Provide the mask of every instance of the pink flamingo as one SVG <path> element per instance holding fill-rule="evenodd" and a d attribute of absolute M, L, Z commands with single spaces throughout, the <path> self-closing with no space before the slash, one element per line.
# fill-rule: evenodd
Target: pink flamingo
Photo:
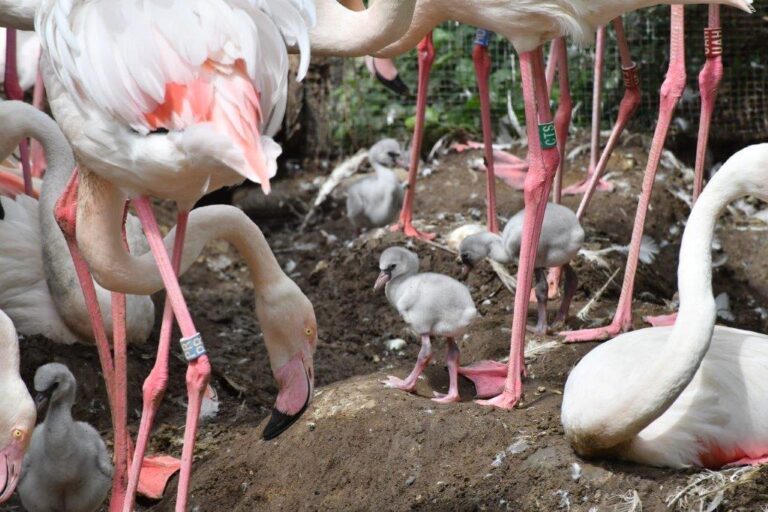
<path fill-rule="evenodd" d="M 672 116 L 684 89 L 686 80 L 684 42 L 684 6 L 672 6 L 670 63 L 666 78 L 662 86 L 660 109 L 636 214 L 620 298 L 612 322 L 606 327 L 563 332 L 566 342 L 575 342 L 600 340 L 612 337 L 631 328 L 632 316 L 631 306 L 635 278 L 646 215 L 650 203 L 653 185 Z M 719 6 L 709 5 L 709 26 L 705 31 L 705 50 L 707 59 L 699 77 L 702 104 L 700 121 L 699 138 L 697 142 L 696 172 L 694 198 L 699 195 L 703 181 L 703 168 L 710 123 L 717 92 L 717 87 L 722 77 L 722 49 Z M 582 216 L 594 188 L 593 184 L 600 176 L 595 173 L 590 184 L 590 189 L 584 197 L 580 211 Z M 665 315 L 657 319 L 653 317 L 646 319 L 656 325 L 668 325 L 674 321 L 674 316 Z"/>
<path fill-rule="evenodd" d="M 87 292 L 90 270 L 103 287 L 125 293 L 150 293 L 163 285 L 168 293 L 157 363 L 145 383 L 143 420 L 126 486 L 123 481 L 125 461 L 116 465 L 116 485 L 111 507 L 130 511 L 151 423 L 165 387 L 171 325 L 175 316 L 182 330 L 182 342 L 188 362 L 187 387 L 189 400 L 176 510 L 186 509 L 193 450 L 202 395 L 210 376 L 210 364 L 176 279 L 186 228 L 210 235 L 211 229 L 268 263 L 268 250 L 250 247 L 218 221 L 209 229 L 188 210 L 205 192 L 251 179 L 268 191 L 280 149 L 270 136 L 280 127 L 286 102 L 287 45 L 301 49 L 300 77 L 307 71 L 309 42 L 323 53 L 364 54 L 399 37 L 405 29 L 396 26 L 413 14 L 413 1 L 382 1 L 365 13 L 351 13 L 332 0 L 283 0 L 262 11 L 257 5 L 226 0 L 173 3 L 150 1 L 137 4 L 110 0 L 98 3 L 60 0 L 46 3 L 35 21 L 44 38 L 43 72 L 53 112 L 74 147 L 80 164 L 55 210 Z M 313 379 L 312 356 L 317 336 L 311 306 L 294 285 L 274 275 L 276 262 L 263 271 L 254 270 L 260 316 L 278 315 L 281 321 L 264 321 L 265 338 L 282 340 L 287 346 L 270 359 L 280 388 L 274 413 L 265 431 L 265 438 L 275 437 L 297 419 L 309 403 Z M 143 226 L 160 273 L 151 277 L 146 264 L 137 266 L 123 251 L 119 236 L 125 203 L 129 197 Z M 179 213 L 172 261 L 164 246 L 147 197 L 162 197 L 177 202 Z M 375 16 L 387 18 L 380 31 L 367 28 Z M 288 324 L 283 317 L 288 310 L 299 314 Z M 115 400 L 124 409 L 123 392 Z M 171 18 L 179 22 L 169 26 L 162 21 Z M 307 33 L 316 16 L 318 24 Z M 275 287 L 276 298 L 266 291 Z"/>
<path fill-rule="evenodd" d="M 537 248 L 545 206 L 559 162 L 559 157 L 547 92 L 544 61 L 540 46 L 545 42 L 559 36 L 572 35 L 579 41 L 589 39 L 597 27 L 631 10 L 668 2 L 607 0 L 591 2 L 585 11 L 582 3 L 578 9 L 566 1 L 554 3 L 498 2 L 476 2 L 473 9 L 462 8 L 459 1 L 431 0 L 421 0 L 417 6 L 413 20 L 405 36 L 396 43 L 377 52 L 376 56 L 394 56 L 419 43 L 419 53 L 424 63 L 429 63 L 429 40 L 422 41 L 434 26 L 449 19 L 487 28 L 506 36 L 520 54 L 521 69 L 529 145 L 529 168 L 524 190 L 526 212 L 523 227 L 523 238 L 520 251 L 517 289 L 513 319 L 510 357 L 503 390 L 499 396 L 482 403 L 511 409 L 522 396 L 523 346 L 534 259 Z M 745 0 L 729 0 L 722 2 L 751 12 L 751 4 Z M 490 367 L 486 375 L 498 380 L 498 367 Z M 669 85 L 663 88 L 663 95 L 668 94 Z M 421 86 L 419 95 L 426 94 Z M 673 59 L 673 64 L 677 65 L 679 59 Z M 676 32 L 683 29 L 675 25 Z M 420 79 L 426 74 L 420 71 Z M 403 225 L 410 220 L 405 217 Z"/>

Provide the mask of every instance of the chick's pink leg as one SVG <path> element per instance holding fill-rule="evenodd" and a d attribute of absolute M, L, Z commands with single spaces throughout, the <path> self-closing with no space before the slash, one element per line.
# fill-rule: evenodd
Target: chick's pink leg
<path fill-rule="evenodd" d="M 431 343 L 429 335 L 421 335 L 421 349 L 419 353 L 415 367 L 405 380 L 390 375 L 386 380 L 380 381 L 387 387 L 399 389 L 409 392 L 413 392 L 416 386 L 417 380 L 431 360 L 432 354 Z"/>
<path fill-rule="evenodd" d="M 446 404 L 447 403 L 458 402 L 460 398 L 458 388 L 458 372 L 460 352 L 453 338 L 447 338 L 447 350 L 446 357 L 449 376 L 449 390 L 447 394 L 435 392 L 432 400 L 438 403 Z"/>

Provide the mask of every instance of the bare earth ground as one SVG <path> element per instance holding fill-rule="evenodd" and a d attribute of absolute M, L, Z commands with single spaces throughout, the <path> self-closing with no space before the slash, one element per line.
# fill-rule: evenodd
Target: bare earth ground
<path fill-rule="evenodd" d="M 575 455 L 562 437 L 559 415 L 562 388 L 569 371 L 595 344 L 557 345 L 531 359 L 524 404 L 515 411 L 491 410 L 472 403 L 472 387 L 462 382 L 462 404 L 442 406 L 428 400 L 432 391 L 447 389 L 442 343 L 435 343 L 436 355 L 415 396 L 382 387 L 378 381 L 390 373 L 403 377 L 411 368 L 419 347 L 384 297 L 372 292 L 380 252 L 389 245 L 406 243 L 401 234 L 355 237 L 344 216 L 340 196 L 324 206 L 304 234 L 297 232 L 301 217 L 316 192 L 311 179 L 324 173 L 297 173 L 275 183 L 273 194 L 266 200 L 254 188 L 235 191 L 234 198 L 264 230 L 280 262 L 312 300 L 319 321 L 321 341 L 315 359 L 318 385 L 314 404 L 295 425 L 274 442 L 261 441 L 261 430 L 277 392 L 253 310 L 253 297 L 246 267 L 226 244 L 212 244 L 181 282 L 211 356 L 222 409 L 216 419 L 200 426 L 190 504 L 198 511 L 305 510 L 642 510 L 667 510 L 666 501 L 689 483 L 706 478 L 673 504 L 676 510 L 699 510 L 703 503 L 718 502 L 721 510 L 759 510 L 768 504 L 767 471 L 733 471 L 702 477 L 698 472 L 652 469 L 618 462 L 584 461 Z M 766 225 L 750 216 L 752 204 L 743 203 L 725 215 L 718 235 L 723 248 L 714 259 L 729 256 L 715 272 L 715 293 L 728 292 L 735 320 L 731 324 L 765 333 L 768 313 L 761 308 L 768 290 Z M 676 255 L 688 206 L 679 197 L 691 189 L 678 169 L 661 169 L 647 231 L 662 248 L 654 264 L 640 266 L 635 295 L 635 327 L 642 327 L 641 314 L 668 312 L 675 289 Z M 446 155 L 417 186 L 417 218 L 442 235 L 465 222 L 484 222 L 484 175 L 468 170 L 467 162 L 479 153 Z M 616 153 L 608 170 L 619 186 L 614 194 L 598 194 L 585 220 L 589 250 L 628 244 L 648 141 L 633 136 Z M 109 415 L 95 348 L 88 346 L 63 347 L 37 337 L 23 341 L 23 376 L 29 384 L 38 365 L 54 360 L 69 364 L 80 383 L 76 418 L 91 422 L 109 438 Z M 507 356 L 512 296 L 488 266 L 475 270 L 468 282 L 481 315 L 461 344 L 463 362 Z M 622 273 L 617 275 L 583 322 L 574 316 L 624 263 L 623 253 L 605 254 L 605 267 L 581 257 L 575 262 L 581 284 L 567 325 L 571 328 L 608 323 L 618 298 Z M 185 410 L 184 365 L 178 350 L 173 353 L 170 384 L 153 441 L 153 449 L 179 456 Z M 141 383 L 153 364 L 155 341 L 129 348 L 131 425 L 136 428 L 141 407 Z M 457 275 L 454 255 L 433 246 L 413 241 L 423 268 Z M 498 182 L 499 213 L 506 218 L 522 207 L 521 195 Z M 588 157 L 584 152 L 568 163 L 567 184 L 580 179 Z M 174 510 L 175 478 L 161 504 L 141 503 L 142 510 Z M 409 341 L 404 350 L 390 353 L 385 342 L 396 337 Z M 532 338 L 534 342 L 559 341 L 556 336 Z M 21 510 L 14 500 L 2 510 Z M 575 209 L 579 197 L 563 201 Z M 174 217 L 164 209 L 166 224 Z"/>

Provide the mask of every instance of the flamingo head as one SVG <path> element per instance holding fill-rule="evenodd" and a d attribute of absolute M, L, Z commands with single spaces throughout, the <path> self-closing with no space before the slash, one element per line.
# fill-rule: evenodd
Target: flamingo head
<path fill-rule="evenodd" d="M 287 278 L 257 298 L 257 315 L 261 324 L 273 374 L 278 384 L 279 389 L 272 415 L 263 433 L 264 440 L 269 440 L 278 436 L 294 423 L 304 412 L 312 401 L 314 386 L 314 367 L 313 358 L 318 339 L 317 324 L 313 307 L 309 300 L 294 282 Z"/>

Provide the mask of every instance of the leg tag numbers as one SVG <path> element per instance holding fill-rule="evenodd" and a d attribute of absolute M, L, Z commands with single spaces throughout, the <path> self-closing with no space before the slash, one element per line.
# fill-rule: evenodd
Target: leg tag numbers
<path fill-rule="evenodd" d="M 183 338 L 179 341 L 185 357 L 188 361 L 192 361 L 206 354 L 206 350 L 202 340 L 201 333 L 197 333 L 189 338 Z"/>
<path fill-rule="evenodd" d="M 538 125 L 540 144 L 543 149 L 550 149 L 556 147 L 557 143 L 557 139 L 554 125 L 553 121 L 548 123 L 540 124 Z"/>

